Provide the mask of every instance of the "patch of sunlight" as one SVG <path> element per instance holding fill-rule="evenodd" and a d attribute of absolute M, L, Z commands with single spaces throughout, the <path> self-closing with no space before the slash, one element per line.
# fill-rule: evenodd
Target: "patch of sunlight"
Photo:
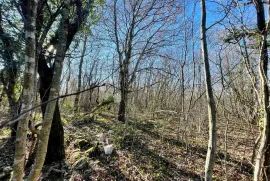
<path fill-rule="evenodd" d="M 107 119 L 103 117 L 99 117 L 98 116 L 97 121 L 106 123 L 109 122 L 109 119 Z"/>
<path fill-rule="evenodd" d="M 67 125 L 69 122 L 68 118 L 67 120 L 64 116 L 61 118 L 62 122 L 63 125 Z"/>
<path fill-rule="evenodd" d="M 0 132 L 0 136 L 9 136 L 11 132 L 11 130 L 7 128 L 3 128 L 5 129 L 1 129 Z"/>

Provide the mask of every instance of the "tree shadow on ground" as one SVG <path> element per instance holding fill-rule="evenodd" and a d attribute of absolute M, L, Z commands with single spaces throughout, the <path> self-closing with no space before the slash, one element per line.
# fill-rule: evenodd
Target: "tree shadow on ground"
<path fill-rule="evenodd" d="M 199 175 L 193 172 L 180 168 L 175 164 L 169 161 L 169 160 L 155 152 L 154 152 L 148 148 L 147 144 L 143 143 L 142 140 L 136 137 L 135 139 L 129 136 L 129 140 L 127 137 L 123 142 L 122 149 L 126 150 L 130 153 L 132 153 L 133 159 L 133 160 L 136 164 L 137 165 L 142 165 L 140 169 L 146 170 L 143 172 L 148 172 L 153 175 L 155 176 L 154 180 L 186 180 L 191 179 L 195 181 L 198 180 L 203 180 L 203 178 Z M 133 144 L 131 146 L 130 143 L 132 140 Z"/>
<path fill-rule="evenodd" d="M 154 175 L 156 179 L 153 180 L 185 180 L 188 178 L 194 180 L 203 180 L 200 175 L 187 170 L 184 170 L 175 164 L 169 161 L 161 155 L 149 149 L 145 143 L 144 138 L 140 138 L 133 135 L 125 135 L 122 141 L 121 146 L 121 150 L 126 150 L 133 155 L 133 159 L 136 163 L 135 166 L 139 165 L 143 172 L 150 172 L 150 174 Z M 133 120 L 129 121 L 129 125 L 133 127 L 137 130 L 141 130 L 145 134 L 152 138 L 157 140 L 161 140 L 165 143 L 179 147 L 185 148 L 185 141 L 177 140 L 171 137 L 163 136 L 154 128 L 156 127 L 155 123 L 148 121 L 139 121 Z M 251 175 L 253 171 L 253 167 L 248 163 L 244 163 L 231 157 L 232 156 L 228 155 L 228 166 L 238 168 L 243 173 L 247 175 Z M 87 121 L 89 127 L 98 126 L 105 130 L 114 130 L 117 126 L 117 122 L 94 120 L 92 119 L 91 121 Z M 199 145 L 189 144 L 189 151 L 191 155 L 196 155 L 204 160 L 208 149 Z M 120 180 L 128 180 L 122 172 L 121 169 L 114 168 L 114 172 L 110 172 L 110 168 L 106 168 L 108 172 L 115 177 L 118 175 Z M 223 152 L 217 152 L 216 157 L 216 164 L 223 165 L 225 156 Z M 104 161 L 102 167 L 109 163 Z M 147 166 L 151 168 L 144 168 Z"/>
<path fill-rule="evenodd" d="M 120 166 L 115 165 L 117 160 L 119 159 L 119 156 L 117 152 L 115 151 L 113 151 L 112 155 L 106 156 L 107 155 L 103 155 L 97 158 L 99 162 L 98 164 L 103 168 L 105 169 L 107 174 L 113 177 L 113 179 L 117 180 L 126 181 L 130 181 L 130 180 L 123 172 L 119 167 Z"/>
<path fill-rule="evenodd" d="M 145 173 L 149 173 L 154 176 L 154 180 L 186 180 L 190 179 L 195 180 L 203 180 L 200 175 L 177 167 L 177 165 L 169 161 L 164 157 L 156 153 L 149 149 L 146 144 L 141 141 L 137 136 L 126 134 L 120 144 L 121 150 L 131 153 L 133 161 L 134 161 L 136 166 L 139 165 L 140 169 Z M 106 130 L 113 129 L 113 126 L 111 126 L 102 121 L 94 120 L 92 123 L 97 125 L 101 127 Z M 128 178 L 124 177 L 120 169 L 115 169 L 112 175 L 119 175 L 124 180 L 129 180 Z M 105 159 L 100 159 L 101 163 L 105 169 L 109 162 Z M 159 138 L 158 134 L 154 132 L 149 132 L 153 137 Z M 148 128 L 152 128 L 149 125 Z"/>
<path fill-rule="evenodd" d="M 130 121 L 130 125 L 131 123 L 135 128 L 140 130 L 147 134 L 148 135 L 153 138 L 162 140 L 166 143 L 169 143 L 170 145 L 174 145 L 178 147 L 183 147 L 183 148 L 187 145 L 184 141 L 166 137 L 167 136 L 163 136 L 154 129 L 154 123 L 147 120 L 142 121 L 138 121 L 134 120 L 135 121 Z M 239 167 L 241 171 L 249 175 L 253 175 L 253 167 L 250 163 L 241 161 L 233 158 L 231 155 L 227 154 L 227 162 L 228 166 L 235 167 L 235 166 Z M 188 150 L 193 154 L 197 154 L 200 158 L 205 159 L 206 157 L 207 152 L 207 148 L 196 145 L 189 144 Z M 219 152 L 216 152 L 216 156 L 215 163 L 222 165 L 224 164 L 225 154 L 221 152 L 217 151 Z"/>

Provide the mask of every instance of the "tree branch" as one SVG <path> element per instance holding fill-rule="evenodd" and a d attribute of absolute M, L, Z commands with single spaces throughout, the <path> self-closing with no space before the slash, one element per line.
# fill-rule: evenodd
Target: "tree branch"
<path fill-rule="evenodd" d="M 8 126 L 17 122 L 21 120 L 22 117 L 23 119 L 23 115 L 37 108 L 42 106 L 43 105 L 56 100 L 71 96 L 75 95 L 80 94 L 87 91 L 100 87 L 107 85 L 104 83 L 105 84 L 97 85 L 93 85 L 89 88 L 78 92 L 68 94 L 59 96 L 55 98 L 42 103 L 33 107 L 29 109 L 24 111 L 18 115 L 9 120 L 3 121 L 0 123 L 0 128 L 2 128 L 6 126 Z"/>

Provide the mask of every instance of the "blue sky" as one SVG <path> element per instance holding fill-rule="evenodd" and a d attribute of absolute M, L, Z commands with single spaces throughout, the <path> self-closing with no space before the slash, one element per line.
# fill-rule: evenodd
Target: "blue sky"
<path fill-rule="evenodd" d="M 221 5 L 218 4 L 211 1 L 207 1 L 206 5 L 207 11 L 207 25 L 208 27 L 217 21 L 224 17 L 225 14 L 223 10 Z M 112 51 L 112 48 L 101 47 L 101 49 L 97 56 L 103 63 L 103 71 L 104 77 L 110 73 L 109 71 L 111 68 L 113 55 L 116 50 Z M 197 53 L 196 57 L 200 55 L 200 43 L 199 39 L 200 33 L 200 2 L 197 1 L 195 11 L 195 26 L 194 28 L 196 39 L 197 37 L 195 47 Z M 240 7 L 243 12 L 245 25 L 246 24 L 254 25 L 256 18 L 255 10 L 253 6 L 254 5 L 250 5 L 246 7 Z M 211 39 L 216 38 L 212 33 L 217 34 L 218 29 L 222 28 L 223 29 L 220 25 L 216 25 L 216 26 L 209 30 L 208 33 L 209 47 L 209 51 L 216 51 L 211 47 L 215 45 L 213 45 Z M 93 54 L 89 54 L 91 55 L 85 57 L 84 69 L 85 73 L 90 68 L 91 64 L 90 62 L 93 61 Z M 185 1 L 190 5 L 186 7 L 187 13 L 190 17 L 192 15 L 193 7 L 193 1 L 189 1 Z M 234 19 L 230 14 L 231 21 L 237 25 L 241 25 L 237 23 L 239 15 L 238 13 Z M 75 76 L 77 73 L 78 61 L 74 61 L 72 68 L 74 69 Z M 175 54 L 178 56 L 176 57 L 181 59 L 181 51 L 175 47 Z M 213 65 L 212 70 L 217 71 Z M 94 39 L 90 38 L 89 41 L 95 41 Z M 146 67 L 148 63 L 146 61 L 145 65 Z M 189 56 L 189 60 L 191 56 L 189 53 L 188 58 Z M 225 19 L 225 24 L 228 21 Z M 112 45 L 109 42 L 108 45 Z M 233 11 L 236 13 L 236 10 Z M 117 73 L 114 74 L 117 76 Z M 178 36 L 182 36 L 181 34 Z M 178 45 L 181 47 L 182 45 Z M 181 27 L 181 25 L 178 26 Z"/>

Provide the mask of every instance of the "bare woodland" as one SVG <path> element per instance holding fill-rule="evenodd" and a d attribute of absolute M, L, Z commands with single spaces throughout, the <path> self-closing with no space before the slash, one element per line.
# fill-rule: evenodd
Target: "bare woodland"
<path fill-rule="evenodd" d="M 198 180 L 243 180 L 266 181 L 270 179 L 270 128 L 268 46 L 270 30 L 270 0 L 262 0 L 119 0 L 0 0 L 0 180 L 26 181 L 51 180 L 87 181 L 94 180 L 107 181 Z"/>

